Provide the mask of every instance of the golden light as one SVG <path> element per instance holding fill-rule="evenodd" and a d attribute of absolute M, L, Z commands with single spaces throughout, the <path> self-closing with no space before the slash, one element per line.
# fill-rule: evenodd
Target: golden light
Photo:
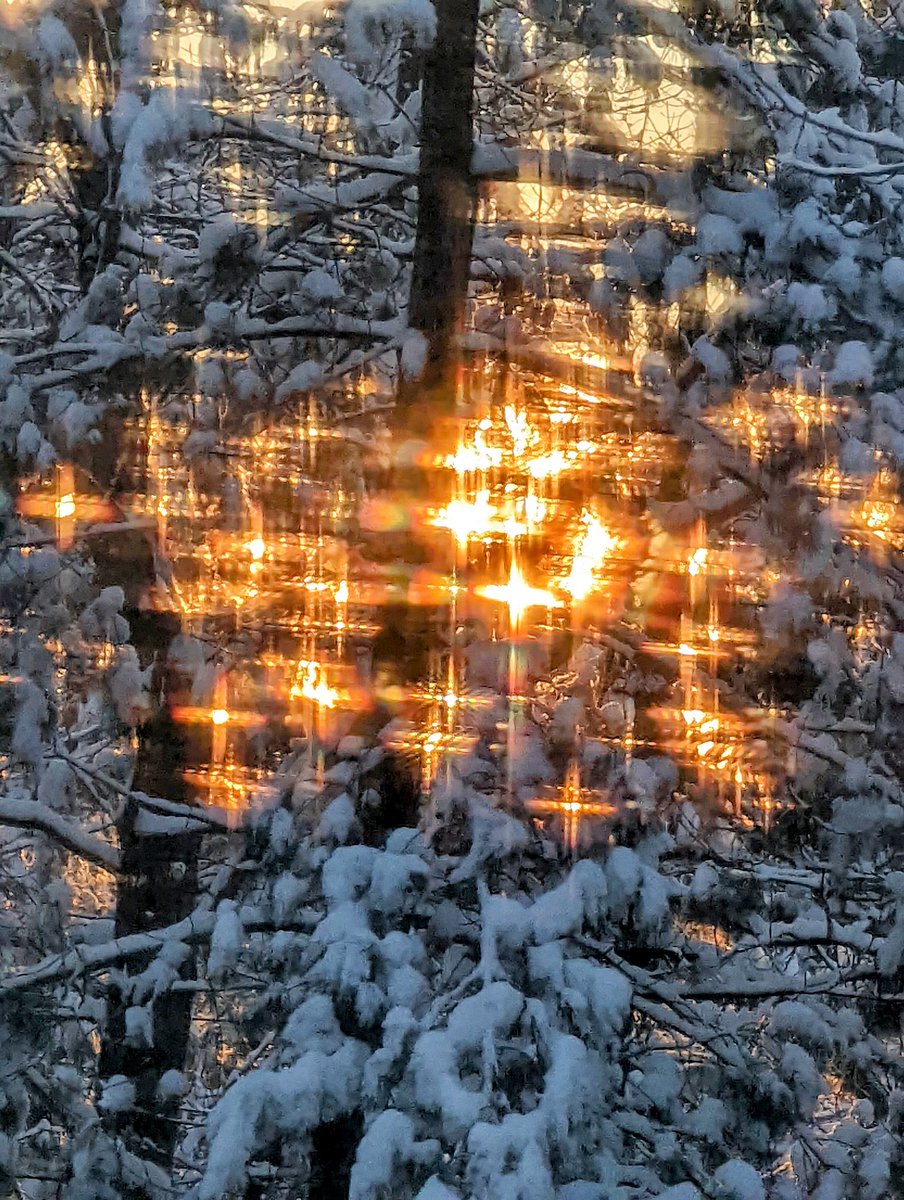
<path fill-rule="evenodd" d="M 444 438 L 427 451 L 421 442 L 403 460 L 389 433 L 374 461 L 368 433 L 332 439 L 323 431 L 317 409 L 252 437 L 236 434 L 223 465 L 235 485 L 238 511 L 222 526 L 221 484 L 183 463 L 177 426 L 161 420 L 152 438 L 148 423 L 147 493 L 131 505 L 154 519 L 162 552 L 173 568 L 165 602 L 187 598 L 182 610 L 187 633 L 222 638 L 230 685 L 176 715 L 208 731 L 186 778 L 237 808 L 246 807 L 293 736 L 305 732 L 311 767 L 322 784 L 325 756 L 358 716 L 390 710 L 393 729 L 384 735 L 409 755 L 423 789 L 485 730 L 500 754 L 519 749 L 520 723 L 534 720 L 533 679 L 554 639 L 582 632 L 578 605 L 596 595 L 615 625 L 633 602 L 633 577 L 650 539 L 638 502 L 616 518 L 600 507 L 600 497 L 651 497 L 667 467 L 670 443 L 664 434 L 630 426 L 631 404 L 589 370 L 610 365 L 608 352 L 564 308 L 554 318 L 565 332 L 548 339 L 557 367 L 547 373 L 501 367 L 494 359 L 462 372 L 460 418 L 443 420 Z M 662 719 L 661 743 L 645 730 L 605 735 L 607 749 L 622 753 L 662 744 L 696 782 L 751 798 L 757 783 L 741 752 L 743 720 L 718 711 L 720 697 L 699 667 L 738 650 L 737 606 L 719 607 L 729 551 L 705 549 L 705 529 L 689 544 L 680 532 L 652 563 L 654 577 L 685 577 L 676 589 L 674 620 L 659 630 L 651 620 L 633 643 L 657 657 L 679 657 L 680 675 Z M 606 794 L 581 786 L 579 755 L 563 785 L 527 798 L 512 777 L 511 792 L 540 818 L 551 815 L 570 849 L 578 847 L 581 821 L 614 812 Z M 410 615 L 427 656 L 416 677 L 398 680 L 374 651 L 374 637 L 387 627 L 387 609 L 407 640 Z M 80 520 L 84 514 L 74 481 L 42 489 L 52 518 L 54 501 L 72 496 Z M 860 492 L 877 507 L 863 513 L 863 528 L 879 529 L 888 494 Z M 471 676 L 470 646 L 497 638 L 494 652 L 476 661 L 489 682 Z M 381 466 L 386 462 L 418 467 L 400 488 Z M 772 563 L 762 557 L 744 567 L 761 588 Z M 381 469 L 359 496 L 357 483 L 362 463 Z M 508 697 L 509 727 L 498 717 L 499 692 Z M 260 748 L 266 748 L 267 775 L 255 776 Z M 355 380 L 348 395 L 364 395 Z"/>
<path fill-rule="evenodd" d="M 689 560 L 687 570 L 690 575 L 695 576 L 699 574 L 708 561 L 708 552 L 706 548 L 699 548 L 694 551 Z"/>
<path fill-rule="evenodd" d="M 862 517 L 866 528 L 881 535 L 891 523 L 894 509 L 891 504 L 876 502 L 867 502 L 863 507 Z"/>
<path fill-rule="evenodd" d="M 610 362 L 607 356 L 592 351 L 588 351 L 581 354 L 580 360 L 583 365 L 593 368 L 605 370 L 609 367 Z"/>
<path fill-rule="evenodd" d="M 456 474 L 463 475 L 489 470 L 501 466 L 503 459 L 503 453 L 501 448 L 487 446 L 482 431 L 478 430 L 475 434 L 473 445 L 459 445 L 455 452 L 444 460 L 446 466 L 450 467 Z"/>
<path fill-rule="evenodd" d="M 512 441 L 513 452 L 516 458 L 522 457 L 526 452 L 528 447 L 536 436 L 530 427 L 526 413 L 517 411 L 512 405 L 506 405 L 504 409 L 504 420 Z"/>
<path fill-rule="evenodd" d="M 547 517 L 549 510 L 549 506 L 541 499 L 533 493 L 529 493 L 525 498 L 524 504 L 526 520 L 531 525 L 541 525 Z"/>
<path fill-rule="evenodd" d="M 562 821 L 562 835 L 566 848 L 573 853 L 578 849 L 582 822 L 589 818 L 604 818 L 613 816 L 616 810 L 615 805 L 598 791 L 582 788 L 579 763 L 572 759 L 567 768 L 564 781 L 560 789 L 548 789 L 547 793 L 530 799 L 526 803 L 527 810 L 540 816 L 559 816 Z"/>
<path fill-rule="evenodd" d="M 68 493 L 56 499 L 55 508 L 55 515 L 57 519 L 64 519 L 74 517 L 76 510 L 75 498 L 72 493 Z"/>
<path fill-rule="evenodd" d="M 619 546 L 619 538 L 610 532 L 595 514 L 585 510 L 582 515 L 583 529 L 569 575 L 563 583 L 563 588 L 577 601 L 585 599 L 595 587 L 596 582 L 595 575 L 602 567 L 606 559 Z"/>
<path fill-rule="evenodd" d="M 564 452 L 560 450 L 555 450 L 529 461 L 528 471 L 532 477 L 539 480 L 562 474 L 567 468 L 569 461 Z"/>
<path fill-rule="evenodd" d="M 71 542 L 75 528 L 76 517 L 84 524 L 117 520 L 119 514 L 111 502 L 99 496 L 77 493 L 74 467 L 70 464 L 63 464 L 56 468 L 53 492 L 46 486 L 35 491 L 23 492 L 17 497 L 16 508 L 19 515 L 31 519 L 54 521 L 58 523 L 56 534 L 58 540 L 63 544 Z"/>
<path fill-rule="evenodd" d="M 479 595 L 508 605 L 512 626 L 518 625 L 529 608 L 538 607 L 550 609 L 562 607 L 562 601 L 549 591 L 529 585 L 517 564 L 513 562 L 510 569 L 508 584 L 502 585 L 486 585 L 476 589 Z"/>
<path fill-rule="evenodd" d="M 333 708 L 337 701 L 337 692 L 321 681 L 316 683 L 305 682 L 301 689 L 301 695 L 312 701 L 320 707 Z"/>
<path fill-rule="evenodd" d="M 173 706 L 172 711 L 173 719 L 179 723 L 190 724 L 210 724 L 225 733 L 224 727 L 228 725 L 232 729 L 247 729 L 261 726 L 266 723 L 266 717 L 259 712 L 251 710 L 229 709 L 219 706 L 212 709 L 193 706 Z"/>
<path fill-rule="evenodd" d="M 329 686 L 324 676 L 324 669 L 320 663 L 312 661 L 299 663 L 299 677 L 290 690 L 290 695 L 295 698 L 301 698 L 309 701 L 319 708 L 331 709 L 336 707 L 340 698 L 340 694 L 338 690 Z"/>
<path fill-rule="evenodd" d="M 490 531 L 497 513 L 489 500 L 489 491 L 479 491 L 472 502 L 458 499 L 452 501 L 438 514 L 433 523 L 438 527 L 450 530 L 460 545 L 465 545 L 474 536 L 486 536 Z"/>

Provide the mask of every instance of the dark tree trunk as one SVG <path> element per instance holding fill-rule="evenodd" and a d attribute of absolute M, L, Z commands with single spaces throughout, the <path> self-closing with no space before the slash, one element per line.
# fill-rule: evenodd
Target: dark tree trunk
<path fill-rule="evenodd" d="M 102 1079 L 122 1074 L 135 1086 L 135 1110 L 113 1115 L 110 1122 L 137 1155 L 169 1172 L 176 1142 L 178 1102 L 158 1098 L 158 1086 L 165 1071 L 183 1071 L 190 1039 L 192 992 L 166 989 L 152 1002 L 153 1045 L 126 1043 L 126 1010 L 132 1002 L 126 987 L 113 984 L 109 998 L 108 1017 L 98 1065 Z M 119 823 L 123 873 L 117 889 L 116 937 L 143 932 L 178 922 L 190 913 L 197 902 L 197 862 L 200 838 L 196 833 L 163 834 L 140 832 L 136 824 L 140 807 L 130 800 Z M 135 790 L 181 802 L 186 800 L 183 777 L 187 755 L 182 734 L 170 712 L 175 690 L 164 665 L 168 645 L 178 626 L 170 614 L 145 612 L 132 628 L 135 648 L 158 661 L 160 706 L 158 712 L 140 729 L 134 785 Z M 194 978 L 194 959 L 190 954 L 178 971 L 182 979 Z M 144 1200 L 144 1188 L 131 1186 L 122 1192 L 124 1200 Z M 134 963 L 129 974 L 138 974 L 153 960 L 153 953 Z"/>
<path fill-rule="evenodd" d="M 361 1113 L 356 1111 L 348 1115 L 342 1116 L 319 1127 L 312 1135 L 311 1174 L 308 1185 L 308 1200 L 348 1200 L 350 1177 L 358 1146 L 365 1130 Z"/>
<path fill-rule="evenodd" d="M 114 150 L 110 116 L 119 92 L 120 60 L 120 34 L 122 22 L 122 2 L 115 0 L 101 8 L 87 5 L 84 12 L 73 15 L 68 24 L 83 62 L 95 61 L 97 68 L 97 81 L 100 92 L 100 121 L 109 149 L 99 157 L 85 144 L 81 131 L 67 121 L 60 131 L 61 140 L 71 142 L 75 151 L 75 159 L 68 171 L 74 205 L 71 217 L 77 233 L 77 273 L 82 294 L 86 294 L 95 277 L 114 261 L 118 253 L 124 215 L 117 204 L 116 194 L 119 187 L 121 152 Z"/>
<path fill-rule="evenodd" d="M 476 181 L 471 171 L 473 140 L 473 91 L 479 0 L 436 0 L 437 32 L 433 46 L 426 56 L 423 75 L 418 217 L 408 322 L 428 339 L 427 383 L 437 380 L 447 372 L 452 337 L 461 326 L 467 296 L 477 193 Z"/>
<path fill-rule="evenodd" d="M 80 288 L 83 294 L 87 293 L 94 278 L 114 261 L 118 252 L 123 223 L 122 213 L 114 205 L 119 176 L 119 155 L 111 154 L 108 158 L 89 162 L 70 169 L 70 177 L 77 206 L 74 218 L 76 228 L 78 253 L 77 268 Z"/>

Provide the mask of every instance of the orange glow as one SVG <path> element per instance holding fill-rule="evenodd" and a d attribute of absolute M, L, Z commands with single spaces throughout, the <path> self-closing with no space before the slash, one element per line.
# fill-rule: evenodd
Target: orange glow
<path fill-rule="evenodd" d="M 508 583 L 504 585 L 488 585 L 477 588 L 477 594 L 508 605 L 511 624 L 515 626 L 519 625 L 526 612 L 531 608 L 538 607 L 549 609 L 561 607 L 562 601 L 550 592 L 544 589 L 531 586 L 526 581 L 519 567 L 513 562 L 510 569 Z"/>
<path fill-rule="evenodd" d="M 609 531 L 594 513 L 585 510 L 582 514 L 583 529 L 580 535 L 570 572 L 563 584 L 564 589 L 576 600 L 584 600 L 595 588 L 597 574 L 601 569 L 605 561 L 619 545 L 619 538 Z"/>
<path fill-rule="evenodd" d="M 624 719 L 586 732 L 626 758 L 657 745 L 674 755 L 685 775 L 736 805 L 764 792 L 766 773 L 746 753 L 747 718 L 720 712 L 713 663 L 751 644 L 715 597 L 734 569 L 733 587 L 761 588 L 773 564 L 723 545 L 720 529 L 695 528 L 692 542 L 682 532 L 654 544 L 641 512 L 670 462 L 670 442 L 661 434 L 631 428 L 623 401 L 610 397 L 592 371 L 610 362 L 609 346 L 593 343 L 584 330 L 554 346 L 580 387 L 546 375 L 502 370 L 492 361 L 462 371 L 462 416 L 441 421 L 431 449 L 393 446 L 387 435 L 326 436 L 315 407 L 264 433 L 229 440 L 222 460 L 237 500 L 225 529 L 218 504 L 222 485 L 182 461 L 179 429 L 150 418 L 141 430 L 148 443 L 148 489 L 131 507 L 151 517 L 172 576 L 161 602 L 177 606 L 186 632 L 216 646 L 222 684 L 204 707 L 175 709 L 175 719 L 209 730 L 186 777 L 204 802 L 238 810 L 263 786 L 256 763 L 293 743 L 305 752 L 312 800 L 342 738 L 392 714 L 385 742 L 409 758 L 424 790 L 482 738 L 503 765 L 522 725 L 543 720 L 546 655 L 556 638 L 564 648 L 582 636 L 592 645 L 604 622 L 634 626 L 625 643 L 665 664 L 661 709 L 647 708 L 642 737 L 635 733 L 633 706 Z M 585 822 L 613 814 L 610 797 L 583 785 L 577 755 L 562 785 L 525 796 L 513 776 L 507 793 L 540 821 L 554 818 L 568 849 L 577 852 Z M 665 617 L 648 623 L 638 575 L 652 579 L 651 601 L 666 580 Z M 385 463 L 403 466 L 403 491 L 386 478 Z M 375 474 L 369 470 L 369 443 L 378 446 Z M 592 621 L 585 624 L 582 605 L 592 597 Z M 57 487 L 55 497 L 76 496 L 74 487 Z"/>
<path fill-rule="evenodd" d="M 708 561 L 708 551 L 704 548 L 699 548 L 694 551 L 689 560 L 687 569 L 689 574 L 693 576 L 699 575 L 701 571 Z"/>
<path fill-rule="evenodd" d="M 290 691 L 291 696 L 308 700 L 318 707 L 330 709 L 336 707 L 340 697 L 338 690 L 329 686 L 324 676 L 322 664 L 312 661 L 299 663 L 298 675 Z"/>
<path fill-rule="evenodd" d="M 434 522 L 437 527 L 450 530 L 459 544 L 464 545 L 474 536 L 483 536 L 490 532 L 496 514 L 495 509 L 489 504 L 489 491 L 483 490 L 478 493 L 473 501 L 453 500 L 437 515 Z"/>
<path fill-rule="evenodd" d="M 615 805 L 598 793 L 582 787 L 579 762 L 572 760 L 568 766 L 563 784 L 550 795 L 543 795 L 529 799 L 526 804 L 529 811 L 540 816 L 559 816 L 562 820 L 562 833 L 566 848 L 574 854 L 579 847 L 581 824 L 589 818 L 605 818 L 613 816 L 616 811 Z"/>
<path fill-rule="evenodd" d="M 211 709 L 199 707 L 178 705 L 171 708 L 173 719 L 179 723 L 194 725 L 211 724 L 217 731 L 216 736 L 229 736 L 229 730 L 254 728 L 265 724 L 266 718 L 258 712 L 235 709 L 228 709 L 219 705 Z"/>

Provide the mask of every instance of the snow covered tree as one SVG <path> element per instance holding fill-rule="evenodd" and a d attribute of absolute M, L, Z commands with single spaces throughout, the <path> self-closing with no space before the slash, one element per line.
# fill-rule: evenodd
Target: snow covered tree
<path fill-rule="evenodd" d="M 592 5 L 577 12 L 443 6 L 349 4 L 342 27 L 275 30 L 289 67 L 275 84 L 241 74 L 257 35 L 225 8 L 186 21 L 192 38 L 229 29 L 235 43 L 219 64 L 186 81 L 172 51 L 185 15 L 127 5 L 102 13 L 63 6 L 6 28 L 4 327 L 0 421 L 8 492 L 64 454 L 99 460 L 142 390 L 195 411 L 189 454 L 212 448 L 226 399 L 236 415 L 322 387 L 369 362 L 385 393 L 418 368 L 424 344 L 405 325 L 446 339 L 454 305 L 438 308 L 423 258 L 449 232 L 459 295 L 475 176 L 538 189 L 550 176 L 595 225 L 599 246 L 551 247 L 522 210 L 474 231 L 475 344 L 552 354 L 556 297 L 592 304 L 597 338 L 629 363 L 615 384 L 685 445 L 678 480 L 651 505 L 667 557 L 689 527 L 707 524 L 700 567 L 741 526 L 775 585 L 756 593 L 762 652 L 712 680 L 725 714 L 767 704 L 787 808 L 758 829 L 730 810 L 711 813 L 668 755 L 628 745 L 626 711 L 646 720 L 676 691 L 674 612 L 641 600 L 607 640 L 583 641 L 534 695 L 515 764 L 491 748 L 504 702 L 473 667 L 488 717 L 473 719 L 474 752 L 443 769 L 418 828 L 386 828 L 399 780 L 385 746 L 336 746 L 321 784 L 301 753 L 283 757 L 273 805 L 239 832 L 169 790 L 178 755 L 153 772 L 155 706 L 170 687 L 202 692 L 213 663 L 201 639 L 142 636 L 137 606 L 106 574 L 101 543 L 67 546 L 3 497 L 4 872 L 0 1157 L 5 1187 L 36 1197 L 352 1197 L 356 1200 L 696 1200 L 872 1200 L 901 1194 L 901 1061 L 896 1044 L 904 949 L 900 717 L 899 564 L 869 534 L 882 512 L 824 512 L 818 487 L 792 475 L 810 449 L 727 429 L 719 414 L 741 378 L 754 398 L 792 388 L 801 403 L 849 406 L 827 438 L 849 472 L 898 469 L 899 129 L 895 15 L 794 3 L 743 12 Z M 442 99 L 436 88 L 447 18 L 478 16 L 476 145 L 470 157 L 470 103 L 455 93 L 454 193 L 438 229 L 415 190 L 443 192 Z M 572 863 L 510 785 L 549 778 L 565 756 L 612 804 Z M 65 523 L 74 492 L 35 486 L 35 509 Z M 431 44 L 421 156 L 415 63 Z M 578 712 L 592 735 L 623 742 L 602 756 L 580 742 Z M 471 632 L 474 665 L 501 645 Z"/>

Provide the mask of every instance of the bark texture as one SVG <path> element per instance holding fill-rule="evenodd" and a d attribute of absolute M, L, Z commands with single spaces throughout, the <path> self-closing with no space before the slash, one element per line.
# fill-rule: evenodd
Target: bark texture
<path fill-rule="evenodd" d="M 479 0 L 436 0 L 437 36 L 425 60 L 423 76 L 418 218 L 408 322 L 428 339 L 427 383 L 443 375 L 448 367 L 452 338 L 461 325 L 467 296 L 478 184 L 471 170 L 473 139 L 473 92 Z"/>

